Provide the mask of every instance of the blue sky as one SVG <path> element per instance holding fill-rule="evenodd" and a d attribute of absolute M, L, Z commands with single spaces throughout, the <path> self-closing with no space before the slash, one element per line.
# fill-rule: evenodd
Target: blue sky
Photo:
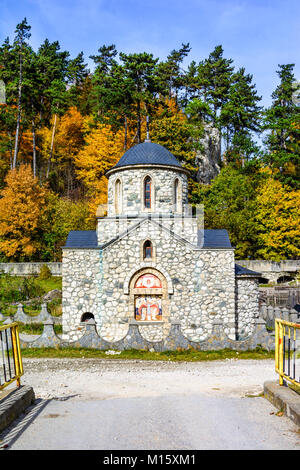
<path fill-rule="evenodd" d="M 199 61 L 207 57 L 216 45 L 222 44 L 225 57 L 233 59 L 236 67 L 244 66 L 247 72 L 252 74 L 259 94 L 263 97 L 262 104 L 268 106 L 271 102 L 271 94 L 277 84 L 276 70 L 279 64 L 295 63 L 295 76 L 300 81 L 299 47 L 300 43 L 300 0 L 123 0 L 13 0 L 0 0 L 0 44 L 8 36 L 13 39 L 16 24 L 26 17 L 32 28 L 30 42 L 35 50 L 47 38 L 51 41 L 58 40 L 63 50 L 68 50 L 73 57 L 83 50 L 86 60 L 92 70 L 93 64 L 88 55 L 96 54 L 99 47 L 104 44 L 115 44 L 119 52 L 151 52 L 156 57 L 164 60 L 172 49 L 178 49 L 182 42 L 191 44 L 192 50 L 185 64 L 193 60 Z"/>

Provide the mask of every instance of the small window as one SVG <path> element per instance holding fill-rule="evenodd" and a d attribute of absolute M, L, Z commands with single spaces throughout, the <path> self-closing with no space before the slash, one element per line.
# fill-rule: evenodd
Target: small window
<path fill-rule="evenodd" d="M 150 209 L 151 207 L 151 178 L 149 177 L 147 177 L 144 182 L 144 205 L 146 209 Z"/>
<path fill-rule="evenodd" d="M 151 259 L 152 257 L 153 249 L 151 241 L 147 240 L 144 244 L 143 249 L 143 258 L 146 259 Z"/>
<path fill-rule="evenodd" d="M 119 214 L 121 212 L 122 202 L 121 183 L 121 182 L 118 178 L 115 184 L 115 210 L 116 214 Z"/>
<path fill-rule="evenodd" d="M 174 208 L 175 212 L 180 212 L 181 196 L 179 192 L 180 190 L 180 184 L 178 179 L 177 177 L 174 183 Z"/>

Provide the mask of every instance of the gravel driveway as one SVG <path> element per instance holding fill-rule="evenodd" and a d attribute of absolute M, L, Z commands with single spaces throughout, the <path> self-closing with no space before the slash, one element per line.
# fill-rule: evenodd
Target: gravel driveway
<path fill-rule="evenodd" d="M 37 399 L 36 403 L 25 417 L 19 420 L 0 438 L 12 449 L 212 449 L 300 449 L 300 441 L 297 427 L 286 417 L 278 415 L 276 409 L 261 395 L 264 381 L 276 379 L 273 360 L 231 360 L 193 363 L 110 359 L 25 359 L 22 384 L 32 386 Z"/>

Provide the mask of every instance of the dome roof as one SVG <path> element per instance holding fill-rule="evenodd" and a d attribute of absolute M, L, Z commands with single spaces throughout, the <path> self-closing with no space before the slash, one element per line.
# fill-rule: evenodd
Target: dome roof
<path fill-rule="evenodd" d="M 125 166 L 140 165 L 163 165 L 181 167 L 181 165 L 171 152 L 162 146 L 158 144 L 150 142 L 144 142 L 134 146 L 125 152 L 119 161 L 115 166 L 114 169 Z"/>

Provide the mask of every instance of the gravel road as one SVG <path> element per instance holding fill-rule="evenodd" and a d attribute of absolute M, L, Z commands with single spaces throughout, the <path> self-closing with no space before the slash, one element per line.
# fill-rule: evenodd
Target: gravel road
<path fill-rule="evenodd" d="M 147 449 L 300 449 L 300 435 L 297 428 L 288 418 L 278 415 L 276 409 L 260 395 L 263 390 L 263 382 L 276 379 L 273 360 L 230 360 L 194 363 L 107 359 L 25 359 L 22 384 L 33 386 L 37 401 L 27 414 L 14 423 L 0 438 L 10 449 Z"/>

